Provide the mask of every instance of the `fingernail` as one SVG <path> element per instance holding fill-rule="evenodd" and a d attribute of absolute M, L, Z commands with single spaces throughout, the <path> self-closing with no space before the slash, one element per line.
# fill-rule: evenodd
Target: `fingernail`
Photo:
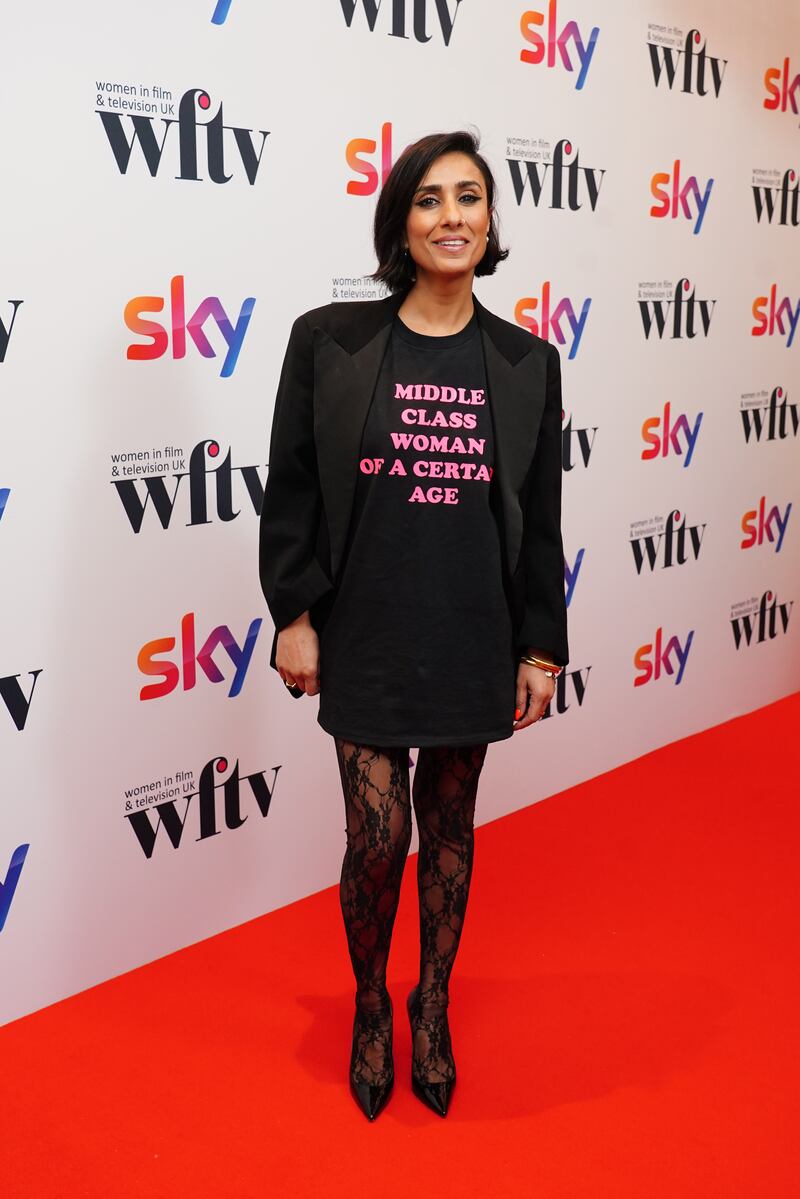
<path fill-rule="evenodd" d="M 517 708 L 516 710 L 515 708 L 515 719 L 519 719 L 521 716 L 521 709 Z"/>

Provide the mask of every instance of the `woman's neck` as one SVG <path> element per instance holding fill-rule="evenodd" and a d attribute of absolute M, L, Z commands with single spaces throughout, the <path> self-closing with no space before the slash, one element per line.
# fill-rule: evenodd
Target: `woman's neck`
<path fill-rule="evenodd" d="M 461 330 L 471 318 L 474 310 L 472 290 L 473 271 L 466 276 L 455 279 L 430 278 L 419 272 L 417 279 L 398 310 L 398 314 L 406 326 L 416 332 L 437 336 L 445 336 Z"/>

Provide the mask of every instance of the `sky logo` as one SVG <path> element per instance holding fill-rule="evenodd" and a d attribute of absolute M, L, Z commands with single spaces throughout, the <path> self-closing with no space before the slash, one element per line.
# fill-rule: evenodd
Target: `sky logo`
<path fill-rule="evenodd" d="M 545 61 L 548 68 L 556 67 L 559 55 L 563 67 L 570 72 L 579 67 L 575 90 L 582 90 L 594 54 L 600 27 L 593 27 L 585 44 L 576 20 L 569 20 L 559 32 L 557 13 L 557 0 L 549 0 L 547 11 L 547 29 L 546 38 L 535 30 L 545 24 L 545 13 L 531 10 L 524 12 L 520 19 L 520 29 L 523 39 L 535 48 L 520 50 L 520 60 L 526 64 L 537 65 Z M 577 57 L 574 65 L 571 55 L 572 49 Z"/>
<path fill-rule="evenodd" d="M 231 0 L 217 0 L 211 20 L 214 24 L 220 25 L 224 24 L 230 10 Z"/>
<path fill-rule="evenodd" d="M 778 303 L 777 298 L 777 284 L 772 284 L 768 296 L 759 296 L 753 301 L 752 312 L 756 322 L 751 331 L 752 336 L 773 336 L 776 330 L 782 336 L 787 335 L 786 347 L 791 348 L 800 315 L 800 299 L 794 307 L 789 298 L 785 297 Z"/>
<path fill-rule="evenodd" d="M 653 175 L 651 181 L 651 193 L 659 203 L 650 207 L 650 215 L 659 218 L 668 217 L 675 218 L 682 214 L 686 219 L 693 220 L 692 203 L 696 212 L 693 234 L 698 235 L 703 222 L 714 181 L 711 177 L 702 192 L 696 176 L 690 176 L 682 186 L 680 176 L 681 160 L 674 160 L 672 176 L 667 172 L 658 172 Z"/>
<path fill-rule="evenodd" d="M 346 190 L 349 195 L 365 196 L 374 194 L 384 184 L 393 164 L 392 149 L 392 122 L 384 122 L 381 127 L 380 156 L 380 173 L 374 164 L 362 156 L 375 154 L 378 146 L 374 139 L 366 138 L 353 138 L 347 144 L 345 154 L 348 165 L 355 174 L 364 175 L 363 179 L 348 179 Z"/>
<path fill-rule="evenodd" d="M 170 286 L 172 353 L 174 359 L 185 358 L 187 332 L 203 357 L 216 358 L 216 352 L 205 334 L 204 326 L 209 319 L 214 320 L 228 347 L 220 373 L 220 377 L 230 377 L 234 371 L 256 300 L 250 296 L 243 301 L 235 326 L 231 322 L 219 298 L 215 296 L 204 298 L 187 321 L 185 313 L 184 276 L 178 274 L 172 278 Z M 162 312 L 165 302 L 162 296 L 136 296 L 127 303 L 124 310 L 125 325 L 134 333 L 152 339 L 150 344 L 131 343 L 127 348 L 126 355 L 129 360 L 147 361 L 162 357 L 170 347 L 170 331 L 158 322 L 143 319 L 142 313 Z"/>
<path fill-rule="evenodd" d="M 161 682 L 146 685 L 141 688 L 139 699 L 146 700 L 162 697 L 176 689 L 181 679 L 181 665 L 183 669 L 183 690 L 194 689 L 197 677 L 197 664 L 211 683 L 225 682 L 225 677 L 213 658 L 214 651 L 221 645 L 229 655 L 235 671 L 228 695 L 235 698 L 241 691 L 262 622 L 261 618 L 253 619 L 241 647 L 227 625 L 217 626 L 210 634 L 200 649 L 196 650 L 194 613 L 186 613 L 181 620 L 181 657 L 178 663 L 156 656 L 171 652 L 177 646 L 175 637 L 160 638 L 146 643 L 139 652 L 137 662 L 140 671 L 147 676 L 163 676 Z"/>
<path fill-rule="evenodd" d="M 688 633 L 685 644 L 683 646 L 676 634 L 664 643 L 663 630 L 660 626 L 656 631 L 654 642 L 640 646 L 634 656 L 634 663 L 638 673 L 634 679 L 634 686 L 644 685 L 652 680 L 658 680 L 661 676 L 662 672 L 670 676 L 675 675 L 674 683 L 679 686 L 683 677 L 694 634 L 694 629 Z"/>
<path fill-rule="evenodd" d="M 742 540 L 739 547 L 743 549 L 762 544 L 765 538 L 770 542 L 775 542 L 775 553 L 780 552 L 792 506 L 790 502 L 782 515 L 776 504 L 767 513 L 765 505 L 765 497 L 761 496 L 757 509 L 746 512 L 741 519 L 741 528 L 746 535 Z"/>
<path fill-rule="evenodd" d="M 0 881 L 0 933 L 3 930 L 18 883 L 19 879 L 29 848 L 29 844 L 22 844 L 15 849 L 12 855 L 8 869 L 4 880 Z"/>
<path fill-rule="evenodd" d="M 579 575 L 585 552 L 585 547 L 578 550 L 574 565 L 572 567 L 565 561 L 565 578 L 566 606 L 569 607 Z"/>
<path fill-rule="evenodd" d="M 765 72 L 764 83 L 768 96 L 763 102 L 764 109 L 786 112 L 788 107 L 797 116 L 799 111 L 798 104 L 798 93 L 800 93 L 800 72 L 790 79 L 790 59 L 785 57 L 781 68 L 770 68 Z M 775 85 L 780 81 L 780 86 Z"/>
<path fill-rule="evenodd" d="M 702 412 L 698 412 L 694 425 L 690 425 L 688 415 L 682 414 L 676 419 L 671 418 L 671 405 L 669 401 L 664 404 L 663 417 L 654 417 L 646 419 L 642 427 L 642 438 L 648 444 L 641 454 L 641 459 L 648 460 L 659 456 L 666 457 L 670 451 L 679 456 L 686 454 L 683 466 L 688 467 L 692 458 L 703 416 Z"/>
<path fill-rule="evenodd" d="M 553 332 L 553 339 L 558 345 L 565 346 L 570 338 L 568 358 L 572 360 L 577 354 L 591 303 L 591 298 L 585 298 L 579 315 L 569 298 L 563 298 L 551 309 L 550 281 L 545 281 L 542 287 L 541 306 L 538 297 L 525 297 L 520 299 L 515 306 L 515 320 L 523 327 L 546 340 L 551 340 L 550 333 Z M 538 310 L 538 318 L 532 315 L 533 310 Z"/>

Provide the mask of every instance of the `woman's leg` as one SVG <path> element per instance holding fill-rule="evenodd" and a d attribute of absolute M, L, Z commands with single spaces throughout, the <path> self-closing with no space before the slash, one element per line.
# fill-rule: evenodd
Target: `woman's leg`
<path fill-rule="evenodd" d="M 408 748 L 380 748 L 356 744 L 334 737 L 345 802 L 347 846 L 341 871 L 340 900 L 352 966 L 356 981 L 356 1004 L 361 1014 L 354 1072 L 358 1081 L 376 1085 L 388 1080 L 389 999 L 386 984 L 386 969 L 401 883 L 411 835 Z"/>
<path fill-rule="evenodd" d="M 414 1066 L 419 1077 L 431 1083 L 452 1081 L 455 1071 L 445 1016 L 449 1000 L 449 982 L 460 940 L 468 898 L 474 855 L 474 817 L 478 783 L 488 745 L 482 743 L 461 747 L 420 747 L 413 783 L 413 801 L 419 835 L 418 884 L 420 916 L 420 978 L 417 1011 L 419 1017 L 414 1040 Z"/>

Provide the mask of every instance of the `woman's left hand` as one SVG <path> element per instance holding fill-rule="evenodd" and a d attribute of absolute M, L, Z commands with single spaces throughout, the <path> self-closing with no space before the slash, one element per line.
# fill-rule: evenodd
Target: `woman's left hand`
<path fill-rule="evenodd" d="M 520 718 L 515 720 L 513 730 L 515 732 L 527 727 L 541 718 L 555 691 L 555 680 L 550 678 L 541 668 L 520 661 L 518 665 L 516 688 L 516 711 L 520 713 Z"/>

